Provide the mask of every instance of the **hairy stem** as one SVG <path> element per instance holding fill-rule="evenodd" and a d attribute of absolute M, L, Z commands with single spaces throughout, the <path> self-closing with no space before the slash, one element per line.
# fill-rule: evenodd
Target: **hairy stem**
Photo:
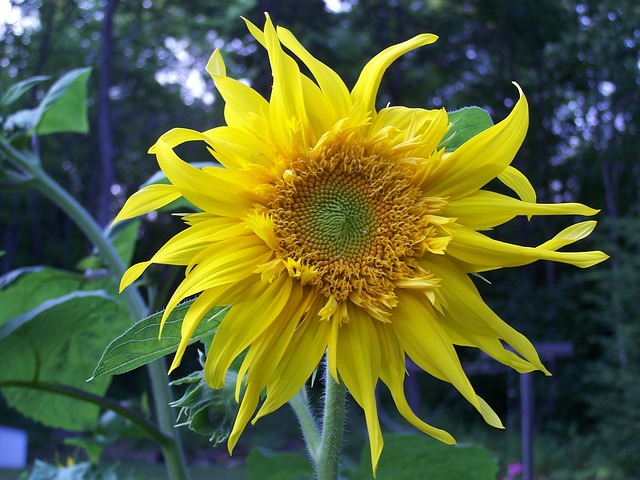
<path fill-rule="evenodd" d="M 316 465 L 316 478 L 319 480 L 337 480 L 339 473 L 341 447 L 344 430 L 344 421 L 346 394 L 346 389 L 343 385 L 336 382 L 331 375 L 327 372 L 326 379 L 322 433 L 318 458 Z"/>
<path fill-rule="evenodd" d="M 309 404 L 306 387 L 303 387 L 299 393 L 288 401 L 296 415 L 303 435 L 308 453 L 314 464 L 318 461 L 320 442 L 321 440 L 318 425 L 314 417 Z"/>

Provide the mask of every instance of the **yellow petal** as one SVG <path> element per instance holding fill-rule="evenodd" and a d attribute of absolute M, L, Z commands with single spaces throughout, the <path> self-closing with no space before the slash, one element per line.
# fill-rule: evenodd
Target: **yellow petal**
<path fill-rule="evenodd" d="M 409 405 L 404 393 L 404 379 L 406 370 L 405 363 L 405 356 L 404 352 L 400 347 L 394 333 L 392 325 L 379 322 L 375 322 L 374 325 L 377 329 L 380 342 L 382 362 L 381 363 L 381 379 L 389 388 L 396 406 L 400 414 L 414 427 L 446 444 L 456 444 L 455 440 L 448 432 L 434 427 L 426 423 L 416 416 Z"/>
<path fill-rule="evenodd" d="M 214 338 L 207 357 L 205 367 L 205 379 L 212 388 L 219 388 L 223 386 L 226 373 L 234 359 L 261 334 L 267 329 L 285 307 L 292 287 L 292 280 L 287 276 L 283 276 L 270 284 L 262 287 L 262 291 L 249 300 L 233 305 L 223 320 Z"/>
<path fill-rule="evenodd" d="M 511 189 L 518 195 L 520 199 L 526 202 L 532 203 L 536 203 L 536 193 L 533 187 L 525 175 L 512 166 L 508 166 L 503 172 L 498 175 L 498 179 Z"/>
<path fill-rule="evenodd" d="M 228 77 L 220 76 L 214 76 L 215 85 L 225 102 L 224 114 L 227 125 L 231 127 L 242 127 L 248 118 L 250 119 L 254 116 L 260 117 L 268 112 L 268 102 L 257 92 L 250 87 L 239 81 Z"/>
<path fill-rule="evenodd" d="M 173 185 L 167 184 L 153 184 L 145 187 L 132 195 L 125 203 L 121 210 L 113 221 L 112 226 L 123 220 L 133 218 L 161 208 L 179 198 L 182 194 Z"/>
<path fill-rule="evenodd" d="M 219 298 L 219 292 L 215 290 L 209 290 L 202 293 L 193 303 L 189 308 L 183 319 L 181 326 L 181 340 L 169 370 L 170 374 L 180 363 L 185 350 L 194 332 L 205 314 L 218 304 Z M 160 331 L 159 336 L 163 333 Z"/>
<path fill-rule="evenodd" d="M 425 188 L 425 196 L 433 196 L 448 197 L 455 199 L 463 197 L 476 191 L 505 171 L 523 142 L 528 126 L 528 105 L 524 95 L 518 86 L 520 98 L 507 118 L 475 136 L 463 144 L 453 152 L 444 156 L 440 162 L 434 166 Z"/>
<path fill-rule="evenodd" d="M 151 264 L 151 262 L 148 261 L 135 264 L 128 268 L 124 274 L 120 282 L 119 291 L 122 292 L 125 288 L 138 279 Z"/>
<path fill-rule="evenodd" d="M 302 286 L 294 285 L 288 298 L 288 302 L 270 326 L 258 337 L 252 343 L 239 370 L 239 378 L 248 372 L 246 382 L 247 388 L 228 441 L 229 452 L 232 450 L 248 422 L 250 417 L 255 411 L 260 393 L 271 379 L 274 371 L 289 343 L 294 331 L 303 301 L 302 294 Z M 236 388 L 236 399 L 239 395 L 240 378 Z M 258 392 L 257 396 L 252 392 Z"/>
<path fill-rule="evenodd" d="M 174 292 L 167 304 L 163 318 L 163 322 L 179 302 L 188 297 L 208 289 L 240 281 L 254 274 L 256 267 L 265 262 L 272 256 L 272 252 L 258 237 L 246 236 L 236 239 L 228 240 L 217 243 L 202 252 L 202 258 L 199 264 L 188 271 L 186 277 Z"/>
<path fill-rule="evenodd" d="M 581 215 L 588 216 L 595 215 L 599 211 L 578 203 L 566 203 L 550 204 L 530 203 L 489 191 L 480 190 L 468 196 L 450 201 L 443 209 L 442 215 L 458 219 L 457 223 L 471 229 L 478 230 L 489 229 L 506 222 L 519 215 Z"/>
<path fill-rule="evenodd" d="M 483 300 L 480 294 L 467 274 L 451 260 L 443 257 L 437 257 L 421 264 L 422 267 L 428 270 L 441 279 L 443 287 L 440 291 L 443 297 L 445 321 L 456 331 L 466 331 L 473 335 L 489 337 L 493 336 L 504 341 L 512 347 L 530 363 L 546 374 L 550 374 L 542 364 L 534 347 L 526 337 L 507 324 L 495 314 Z"/>
<path fill-rule="evenodd" d="M 352 105 L 350 94 L 345 84 L 337 73 L 311 55 L 300 43 L 290 31 L 278 26 L 277 33 L 283 45 L 293 52 L 309 69 L 311 73 L 315 78 L 322 92 L 332 102 L 329 104 L 332 108 L 332 117 L 337 119 L 346 117 Z"/>
<path fill-rule="evenodd" d="M 264 403 L 256 415 L 256 420 L 278 409 L 296 394 L 310 377 L 312 373 L 318 366 L 327 346 L 329 333 L 330 323 L 325 321 L 320 321 L 317 317 L 319 302 L 314 300 L 306 316 L 295 331 L 283 356 L 267 387 L 267 395 Z"/>
<path fill-rule="evenodd" d="M 159 165 L 171 182 L 182 194 L 186 198 L 202 210 L 219 215 L 240 217 L 244 211 L 249 210 L 253 205 L 253 201 L 244 194 L 243 183 L 239 182 L 234 171 L 222 168 L 216 168 L 206 172 L 186 163 L 176 155 L 170 141 L 169 131 L 159 139 L 154 148 Z M 199 140 L 206 139 L 201 134 Z"/>
<path fill-rule="evenodd" d="M 380 348 L 376 330 L 373 324 L 374 320 L 358 307 L 352 306 L 348 311 L 350 319 L 348 323 L 343 323 L 338 334 L 337 347 L 337 366 L 339 374 L 345 385 L 355 400 L 364 410 L 370 444 L 372 465 L 374 476 L 383 446 L 383 440 L 378 417 L 377 408 L 374 392 L 380 372 L 381 364 Z"/>
<path fill-rule="evenodd" d="M 205 68 L 215 82 L 215 76 L 219 76 L 226 77 L 226 67 L 223 59 L 220 53 L 219 49 L 215 49 L 207 63 Z"/>
<path fill-rule="evenodd" d="M 476 394 L 461 366 L 458 356 L 451 341 L 436 319 L 433 309 L 422 298 L 415 296 L 412 292 L 398 291 L 399 304 L 394 312 L 391 322 L 401 347 L 416 364 L 435 377 L 452 384 L 476 408 L 481 409 Z"/>
<path fill-rule="evenodd" d="M 354 104 L 359 104 L 364 111 L 371 112 L 375 111 L 375 104 L 377 92 L 383 75 L 387 68 L 398 58 L 408 52 L 418 47 L 433 43 L 437 40 L 438 36 L 431 34 L 420 34 L 406 41 L 387 48 L 371 59 L 364 67 L 351 93 Z"/>
<path fill-rule="evenodd" d="M 595 226 L 596 222 L 582 222 L 567 228 L 550 240 L 536 247 L 529 247 L 516 245 L 492 239 L 478 232 L 462 227 L 452 227 L 453 237 L 446 250 L 448 254 L 472 266 L 473 270 L 479 272 L 498 268 L 519 266 L 528 264 L 538 260 L 547 260 L 571 264 L 581 268 L 587 268 L 605 260 L 609 257 L 601 251 L 573 252 L 558 252 L 557 249 L 577 241 L 587 236 Z"/>

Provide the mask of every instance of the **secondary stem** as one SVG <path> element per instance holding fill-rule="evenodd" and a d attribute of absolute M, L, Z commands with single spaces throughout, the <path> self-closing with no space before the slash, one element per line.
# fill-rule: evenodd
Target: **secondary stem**
<path fill-rule="evenodd" d="M 339 473 L 341 447 L 344 430 L 344 419 L 346 392 L 344 385 L 337 383 L 327 371 L 326 377 L 324 411 L 323 417 L 322 436 L 319 449 L 318 459 L 316 465 L 316 475 L 318 480 L 337 480 Z"/>
<path fill-rule="evenodd" d="M 318 426 L 310 408 L 306 387 L 303 387 L 299 393 L 288 401 L 297 416 L 309 456 L 315 465 L 318 460 L 320 443 L 321 441 Z"/>

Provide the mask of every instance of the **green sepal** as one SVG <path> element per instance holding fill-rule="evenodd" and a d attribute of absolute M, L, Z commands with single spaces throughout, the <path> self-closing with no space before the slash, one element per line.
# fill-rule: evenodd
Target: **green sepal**
<path fill-rule="evenodd" d="M 213 389 L 208 386 L 204 378 L 204 370 L 199 370 L 183 378 L 175 381 L 171 385 L 187 385 L 187 389 L 181 398 L 173 402 L 171 406 L 180 408 L 177 426 L 186 426 L 197 433 L 208 437 L 210 442 L 216 445 L 227 440 L 231 432 L 239 407 L 235 399 L 235 389 L 238 376 L 236 371 L 230 370 L 226 374 L 224 386 L 220 389 Z M 204 366 L 205 359 L 201 351 L 200 356 L 200 363 Z"/>
<path fill-rule="evenodd" d="M 104 375 L 112 375 L 125 373 L 166 355 L 176 351 L 180 342 L 182 321 L 193 301 L 188 301 L 179 305 L 171 312 L 164 325 L 161 339 L 158 339 L 163 312 L 161 311 L 147 317 L 137 322 L 110 343 L 105 350 L 92 375 L 92 379 Z M 229 307 L 215 307 L 203 317 L 191 338 L 189 344 L 212 335 L 216 330 Z"/>
<path fill-rule="evenodd" d="M 456 111 L 448 112 L 448 119 L 451 126 L 437 148 L 445 147 L 445 151 L 450 152 L 454 151 L 464 143 L 483 131 L 493 126 L 493 122 L 488 112 L 480 107 L 474 106 L 469 107 L 465 107 Z"/>

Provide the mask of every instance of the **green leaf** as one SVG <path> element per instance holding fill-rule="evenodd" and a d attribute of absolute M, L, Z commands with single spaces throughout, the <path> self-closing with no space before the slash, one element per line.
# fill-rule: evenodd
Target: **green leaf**
<path fill-rule="evenodd" d="M 235 401 L 235 391 L 238 375 L 236 371 L 230 370 L 226 374 L 224 386 L 220 389 L 213 389 L 205 382 L 203 370 L 199 370 L 184 378 L 174 381 L 171 385 L 187 385 L 187 389 L 181 398 L 173 402 L 171 406 L 180 408 L 177 426 L 187 426 L 196 433 L 207 436 L 214 445 L 224 442 L 230 436 L 240 405 Z M 201 365 L 204 365 L 204 356 L 201 352 Z"/>
<path fill-rule="evenodd" d="M 41 82 L 49 79 L 51 77 L 45 76 L 35 76 L 16 83 L 10 86 L 0 98 L 0 109 L 4 109 L 19 99 L 22 95 Z"/>
<path fill-rule="evenodd" d="M 87 81 L 92 69 L 88 68 L 73 69 L 54 83 L 38 107 L 41 115 L 36 131 L 40 135 L 63 132 L 89 133 L 89 126 L 87 116 Z"/>
<path fill-rule="evenodd" d="M 250 451 L 246 461 L 246 471 L 248 480 L 311 480 L 313 477 L 313 470 L 309 461 L 305 455 L 291 452 L 283 453 L 270 453 L 263 449 L 254 449 Z"/>
<path fill-rule="evenodd" d="M 107 376 L 89 384 L 85 381 L 91 375 L 91 366 L 103 350 L 107 342 L 129 322 L 129 317 L 123 314 L 119 304 L 102 291 L 88 292 L 74 292 L 55 299 L 47 300 L 32 310 L 5 322 L 0 331 L 0 386 L 8 404 L 24 415 L 49 426 L 75 431 L 91 429 L 96 425 L 99 408 L 95 405 L 65 396 L 49 393 L 29 388 L 10 386 L 10 382 L 24 382 L 28 384 L 55 383 L 84 390 L 97 395 L 104 395 L 111 379 Z"/>
<path fill-rule="evenodd" d="M 424 435 L 384 435 L 385 445 L 379 463 L 377 474 L 377 480 L 412 480 L 416 479 L 427 480 L 495 480 L 498 467 L 492 455 L 482 447 L 465 445 L 455 446 L 446 445 Z M 360 462 L 352 480 L 372 479 L 370 450 L 368 445 L 364 445 Z"/>
<path fill-rule="evenodd" d="M 447 152 L 454 151 L 464 143 L 476 135 L 489 128 L 493 125 L 490 115 L 487 111 L 479 107 L 474 106 L 472 107 L 466 107 L 452 112 L 448 112 L 448 117 L 449 121 L 452 125 L 440 143 L 439 148 L 444 147 Z"/>
<path fill-rule="evenodd" d="M 135 369 L 165 355 L 175 352 L 181 339 L 181 323 L 192 301 L 188 301 L 176 307 L 169 316 L 163 328 L 162 338 L 158 340 L 161 319 L 164 312 L 158 312 L 137 322 L 109 344 L 104 352 L 93 373 L 93 377 L 120 374 Z M 215 307 L 205 315 L 199 324 L 189 342 L 190 344 L 213 334 L 227 311 L 229 307 Z"/>
<path fill-rule="evenodd" d="M 89 128 L 88 124 L 86 103 L 87 79 L 91 72 L 91 68 L 81 68 L 70 71 L 53 84 L 37 107 L 33 109 L 21 110 L 7 117 L 4 127 L 5 130 L 21 129 L 28 132 L 34 132 L 42 135 L 54 133 L 65 132 L 87 133 Z"/>

